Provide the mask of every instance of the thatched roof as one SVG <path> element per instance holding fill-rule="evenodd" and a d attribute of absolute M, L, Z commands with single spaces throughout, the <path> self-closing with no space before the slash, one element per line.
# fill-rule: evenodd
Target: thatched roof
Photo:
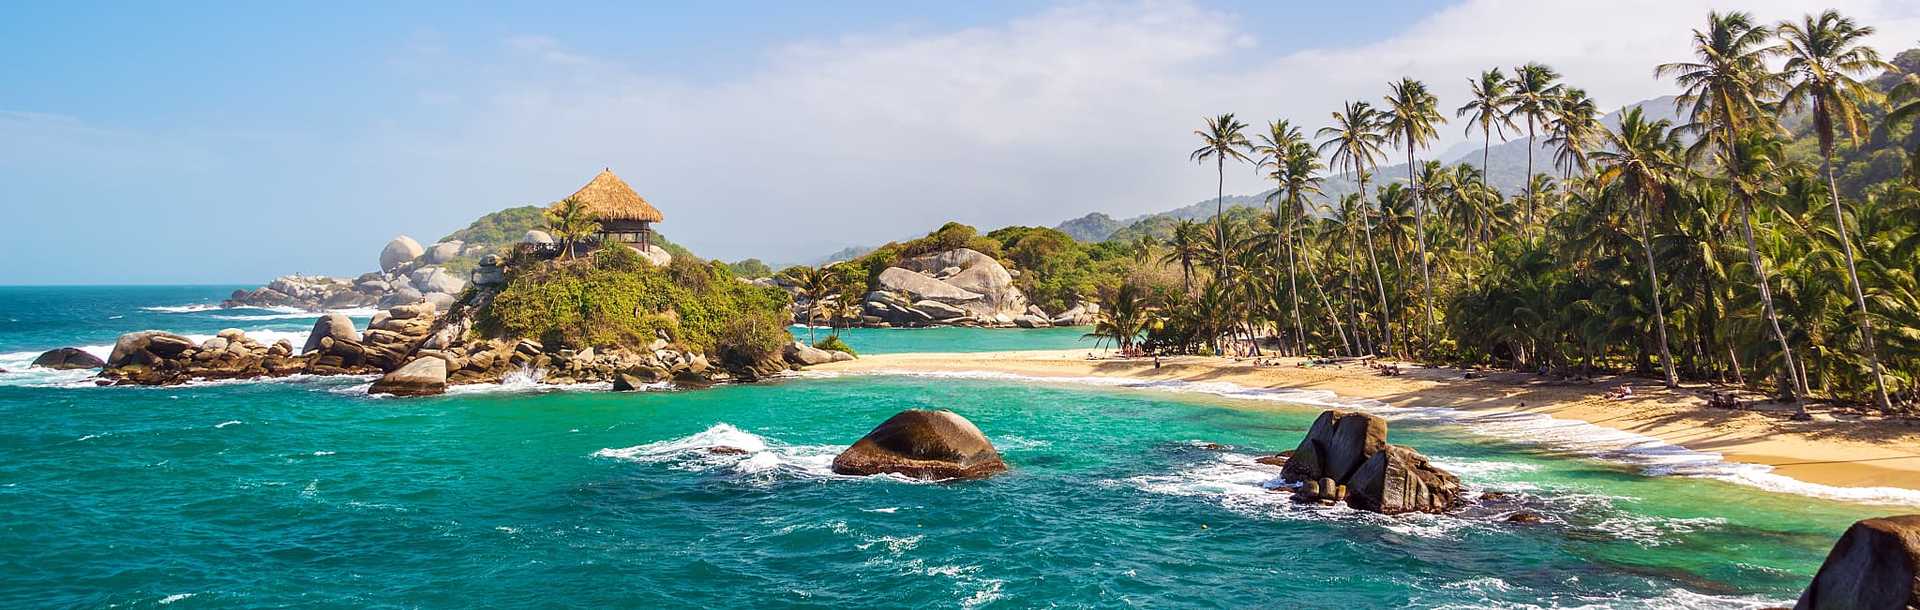
<path fill-rule="evenodd" d="M 595 220 L 662 222 L 663 214 L 634 191 L 629 185 L 606 168 L 587 184 L 572 195 L 581 201 Z"/>

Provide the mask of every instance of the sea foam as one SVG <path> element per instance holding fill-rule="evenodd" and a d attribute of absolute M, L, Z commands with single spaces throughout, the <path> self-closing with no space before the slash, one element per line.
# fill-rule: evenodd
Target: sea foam
<path fill-rule="evenodd" d="M 1891 487 L 1845 487 L 1806 482 L 1773 472 L 1773 466 L 1727 461 L 1721 453 L 1694 450 L 1650 436 L 1610 428 L 1578 420 L 1557 418 L 1547 414 L 1520 412 L 1477 412 L 1441 407 L 1394 407 L 1378 400 L 1342 398 L 1330 391 L 1250 388 L 1233 383 L 1214 381 L 1148 380 L 1095 376 L 1057 377 L 986 371 L 921 371 L 882 369 L 859 374 L 1050 383 L 1211 395 L 1234 399 L 1360 410 L 1396 420 L 1423 421 L 1460 426 L 1477 434 L 1631 466 L 1647 476 L 1680 476 L 1713 479 L 1777 492 L 1851 502 L 1892 506 L 1920 506 L 1920 490 Z M 812 374 L 803 372 L 800 376 L 839 376 L 835 373 Z"/>

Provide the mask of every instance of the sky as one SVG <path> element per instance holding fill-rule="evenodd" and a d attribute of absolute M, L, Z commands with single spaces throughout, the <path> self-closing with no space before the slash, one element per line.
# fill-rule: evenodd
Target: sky
<path fill-rule="evenodd" d="M 1187 161 L 1204 117 L 1231 111 L 1256 126 L 1284 117 L 1314 130 L 1345 100 L 1378 100 L 1403 75 L 1428 82 L 1448 114 L 1465 101 L 1468 80 L 1485 68 L 1546 61 L 1608 109 L 1676 91 L 1651 68 L 1687 56 L 1689 34 L 1713 10 L 1739 9 L 1771 22 L 1830 7 L 1880 29 L 1873 43 L 1888 54 L 1920 44 L 1920 2 L 1744 0 L 1295 2 L 1194 0 L 1155 2 L 895 2 L 511 3 L 476 2 L 192 3 L 3 3 L 0 11 L 0 214 L 9 220 L 0 248 L 0 284 L 260 283 L 286 273 L 352 275 L 373 269 L 384 242 L 402 233 L 428 243 L 491 210 L 557 201 L 609 167 L 666 214 L 658 230 L 707 258 L 805 262 L 846 246 L 915 237 L 951 219 L 979 226 L 1050 225 L 1097 210 L 1122 219 L 1212 198 L 1214 169 Z M 1250 166 L 1226 174 L 1228 194 L 1262 190 Z M 1461 142 L 1463 123 L 1443 125 L 1437 151 Z"/>

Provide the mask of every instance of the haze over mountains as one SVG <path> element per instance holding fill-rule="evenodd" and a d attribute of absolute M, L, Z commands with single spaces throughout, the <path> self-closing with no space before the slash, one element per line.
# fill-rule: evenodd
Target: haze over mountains
<path fill-rule="evenodd" d="M 1209 197 L 1189 205 L 1162 212 L 1119 219 L 1097 212 L 1065 221 L 1054 227 L 1082 241 L 1103 241 L 1120 230 L 1141 222 L 1161 218 L 1196 220 L 1210 218 L 1216 211 L 1216 199 Z M 1527 145 L 1525 125 L 1521 124 L 1518 133 L 1508 130 L 1506 142 L 1496 140 L 1486 151 L 1488 182 L 1504 192 L 1511 194 L 1524 191 L 1527 171 Z M 1610 129 L 1617 126 L 1626 108 L 1640 108 L 1650 120 L 1669 119 L 1681 123 L 1671 95 L 1638 102 L 1606 114 L 1601 122 Z M 1476 125 L 1470 139 L 1442 152 L 1437 159 L 1449 164 L 1464 162 L 1477 166 L 1482 162 L 1482 145 Z M 1322 189 L 1325 194 L 1321 201 L 1333 201 L 1356 190 L 1357 185 L 1349 175 L 1327 175 Z M 1404 183 L 1407 175 L 1407 164 L 1402 161 L 1375 168 L 1369 187 L 1381 184 L 1381 180 Z M 1270 189 L 1253 195 L 1227 195 L 1224 207 L 1267 207 L 1266 197 L 1274 191 Z M 1535 172 L 1559 175 L 1553 164 L 1554 150 L 1544 145 L 1536 145 L 1534 155 Z M 1467 129 L 1466 121 L 1455 119 L 1444 125 L 1443 129 Z M 1389 159 L 1404 159 L 1405 150 L 1387 150 Z M 1418 155 L 1422 164 L 1428 157 L 1429 152 L 1423 151 Z M 1545 142 L 1545 134 L 1537 134 L 1536 142 Z"/>

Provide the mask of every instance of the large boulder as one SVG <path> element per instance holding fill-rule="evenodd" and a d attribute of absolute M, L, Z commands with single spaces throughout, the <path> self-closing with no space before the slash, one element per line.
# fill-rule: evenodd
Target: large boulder
<path fill-rule="evenodd" d="M 899 267 L 922 274 L 940 277 L 940 281 L 965 291 L 980 295 L 977 303 L 968 304 L 968 308 L 976 313 L 988 314 L 1002 312 L 1017 316 L 1025 312 L 1029 304 L 1024 294 L 1014 284 L 1014 276 L 994 258 L 971 249 L 959 248 L 912 258 L 900 262 Z"/>
<path fill-rule="evenodd" d="M 323 339 L 331 338 L 336 340 L 345 339 L 358 343 L 362 338 L 347 315 L 336 313 L 330 313 L 322 316 L 315 322 L 301 351 L 304 354 L 320 349 Z"/>
<path fill-rule="evenodd" d="M 434 293 L 459 294 L 465 287 L 466 282 L 450 272 L 441 267 L 429 266 L 414 270 L 409 276 L 410 285 L 424 293 Z"/>
<path fill-rule="evenodd" d="M 1832 549 L 1795 606 L 1795 610 L 1896 609 L 1920 607 L 1920 514 L 1860 520 L 1849 527 Z"/>
<path fill-rule="evenodd" d="M 110 368 L 136 364 L 148 365 L 155 364 L 162 360 L 174 358 L 187 349 L 193 348 L 195 344 L 191 339 L 175 334 L 158 331 L 141 331 L 124 334 L 117 339 L 115 346 L 106 362 L 106 366 Z"/>
<path fill-rule="evenodd" d="M 369 390 L 369 394 L 389 394 L 399 396 L 417 396 L 441 394 L 445 392 L 448 372 L 446 360 L 438 357 L 424 356 L 414 359 L 397 369 L 385 375 L 373 384 Z"/>
<path fill-rule="evenodd" d="M 911 308 L 933 320 L 949 320 L 967 316 L 969 312 L 964 308 L 932 300 L 922 300 L 912 304 Z"/>
<path fill-rule="evenodd" d="M 913 301 L 928 300 L 957 304 L 981 301 L 984 297 L 980 294 L 963 289 L 919 272 L 897 267 L 888 267 L 877 278 L 877 287 L 881 290 L 908 295 Z"/>
<path fill-rule="evenodd" d="M 809 366 L 833 362 L 833 352 L 813 347 L 798 341 L 794 341 L 785 347 L 783 351 L 783 356 L 786 361 L 793 364 L 804 366 Z"/>
<path fill-rule="evenodd" d="M 528 230 L 523 236 L 521 243 L 540 245 L 555 243 L 555 239 L 548 233 L 542 230 Z"/>
<path fill-rule="evenodd" d="M 1347 481 L 1359 467 L 1387 446 L 1387 422 L 1382 418 L 1368 414 L 1336 410 L 1322 412 L 1310 428 L 1308 434 L 1298 445 L 1282 471 L 1282 479 L 1300 482 L 1330 478 L 1343 482 Z"/>
<path fill-rule="evenodd" d="M 106 363 L 98 357 L 79 348 L 63 347 L 43 353 L 32 362 L 30 366 L 59 370 L 103 368 Z"/>
<path fill-rule="evenodd" d="M 1410 448 L 1397 445 L 1389 445 L 1374 454 L 1348 479 L 1341 479 L 1350 493 L 1345 500 L 1351 508 L 1389 514 L 1416 512 L 1444 512 L 1457 504 L 1461 490 L 1460 480 L 1450 473 L 1433 466 L 1425 456 Z"/>
<path fill-rule="evenodd" d="M 631 245 L 627 246 L 654 266 L 663 267 L 668 266 L 672 260 L 672 256 L 669 252 L 657 245 L 648 244 L 645 249 Z"/>
<path fill-rule="evenodd" d="M 424 250 L 420 244 L 411 237 L 405 235 L 401 235 L 388 242 L 382 250 L 379 257 L 380 269 L 384 271 L 391 272 L 403 265 L 416 259 L 423 255 Z"/>
<path fill-rule="evenodd" d="M 889 473 L 924 479 L 963 479 L 982 478 L 1008 469 L 999 454 L 981 431 L 966 419 L 952 412 L 914 409 L 900 412 L 882 423 L 833 460 L 832 468 L 835 473 L 846 475 L 869 475 Z"/>
<path fill-rule="evenodd" d="M 428 264 L 445 264 L 461 256 L 464 245 L 462 240 L 452 240 L 445 242 L 439 242 L 426 249 L 424 255 Z"/>

